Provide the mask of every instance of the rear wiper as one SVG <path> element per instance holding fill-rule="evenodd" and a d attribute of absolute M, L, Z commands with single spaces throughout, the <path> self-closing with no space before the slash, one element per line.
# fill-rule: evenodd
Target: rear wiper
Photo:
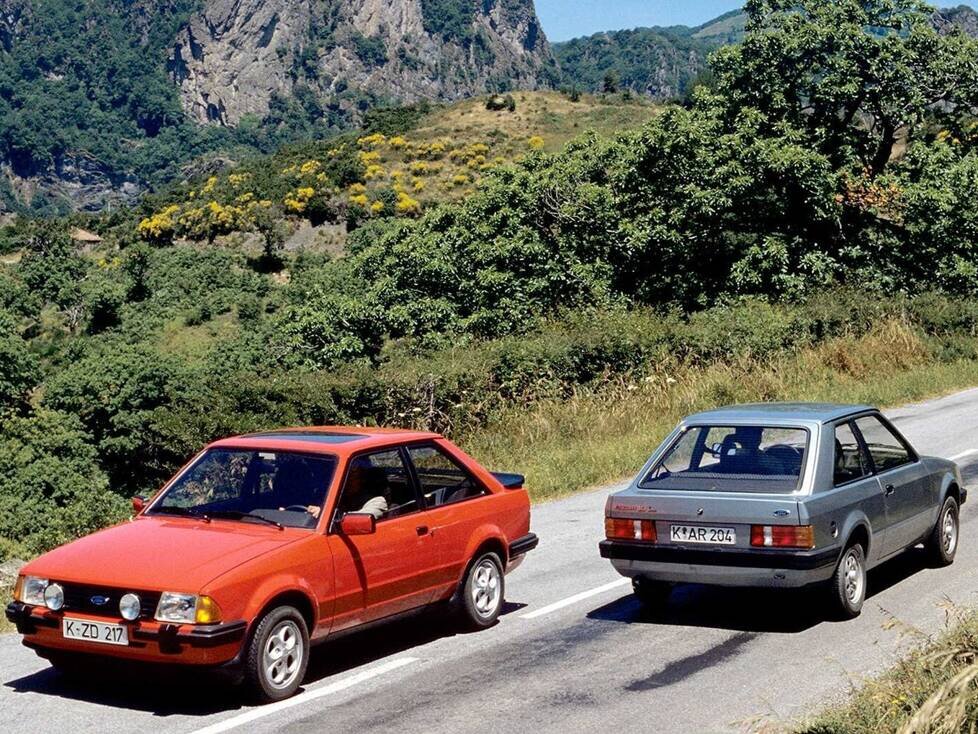
<path fill-rule="evenodd" d="M 257 514 L 246 512 L 231 510 L 218 510 L 209 512 L 205 517 L 210 517 L 224 519 L 242 520 L 247 519 L 254 519 L 275 526 L 280 530 L 284 530 L 284 526 L 278 522 Z"/>
<path fill-rule="evenodd" d="M 210 517 L 205 513 L 191 508 L 187 508 L 176 506 L 160 506 L 152 509 L 151 514 L 167 514 L 186 517 L 191 517 L 202 520 L 206 522 L 210 522 Z"/>

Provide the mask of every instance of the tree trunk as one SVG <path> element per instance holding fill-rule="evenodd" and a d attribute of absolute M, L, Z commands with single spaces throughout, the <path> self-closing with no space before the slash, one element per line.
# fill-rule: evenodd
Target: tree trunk
<path fill-rule="evenodd" d="M 869 166 L 871 178 L 875 178 L 882 173 L 891 158 L 894 147 L 897 141 L 895 128 L 890 122 L 883 125 L 882 137 L 875 154 Z"/>

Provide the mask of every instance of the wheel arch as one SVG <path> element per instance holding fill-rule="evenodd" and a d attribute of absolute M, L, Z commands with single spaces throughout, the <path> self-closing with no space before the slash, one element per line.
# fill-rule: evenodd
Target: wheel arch
<path fill-rule="evenodd" d="M 297 589 L 292 589 L 279 592 L 264 603 L 260 608 L 255 617 L 255 623 L 272 610 L 281 606 L 292 606 L 298 610 L 306 623 L 308 632 L 311 636 L 314 632 L 317 619 L 315 604 L 306 593 Z"/>
<path fill-rule="evenodd" d="M 466 551 L 466 559 L 456 585 L 456 590 L 451 599 L 456 598 L 475 560 L 485 552 L 495 552 L 499 557 L 504 575 L 508 561 L 508 547 L 505 541 L 505 537 L 498 527 L 486 528 L 483 532 L 473 536 Z"/>

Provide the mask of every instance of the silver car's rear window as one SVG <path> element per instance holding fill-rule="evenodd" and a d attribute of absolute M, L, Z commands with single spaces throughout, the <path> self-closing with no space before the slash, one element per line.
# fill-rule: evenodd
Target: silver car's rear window
<path fill-rule="evenodd" d="M 797 490 L 809 441 L 808 431 L 802 428 L 700 425 L 687 427 L 638 485 L 644 489 L 766 493 L 791 493 Z"/>

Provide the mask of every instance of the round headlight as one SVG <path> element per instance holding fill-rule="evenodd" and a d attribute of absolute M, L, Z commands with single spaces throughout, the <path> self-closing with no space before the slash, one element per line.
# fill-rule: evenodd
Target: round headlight
<path fill-rule="evenodd" d="M 133 621 L 140 615 L 141 607 L 141 602 L 139 597 L 133 593 L 127 593 L 121 597 L 119 604 L 120 612 L 123 618 L 129 621 Z"/>
<path fill-rule="evenodd" d="M 48 585 L 44 591 L 44 598 L 45 604 L 51 611 L 59 611 L 64 605 L 64 592 L 62 586 L 56 583 L 53 583 Z"/>

